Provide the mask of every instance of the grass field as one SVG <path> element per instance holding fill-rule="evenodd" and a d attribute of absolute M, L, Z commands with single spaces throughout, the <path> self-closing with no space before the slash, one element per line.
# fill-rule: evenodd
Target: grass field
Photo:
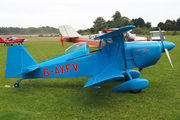
<path fill-rule="evenodd" d="M 22 81 L 19 88 L 6 88 L 5 85 L 14 85 L 18 79 L 9 79 L 5 78 L 5 68 L 7 47 L 0 43 L 0 114 L 0 120 L 38 120 L 42 119 L 49 120 L 57 120 L 62 119 L 75 120 L 79 119 L 116 120 L 123 119 L 132 120 L 138 120 L 165 119 L 170 120 L 175 119 L 180 120 L 180 61 L 179 63 L 180 56 L 180 36 L 166 36 L 166 40 L 175 43 L 175 48 L 169 52 L 174 66 L 173 70 L 164 52 L 161 57 L 161 58 L 156 65 L 143 69 L 140 77 L 149 80 L 150 85 L 139 94 L 132 94 L 128 92 L 112 92 L 112 88 L 122 83 L 117 81 L 100 85 L 102 89 L 94 89 L 90 87 L 86 88 L 82 88 L 89 78 L 90 77 L 74 78 L 52 79 L 30 79 Z M 64 54 L 65 49 L 73 43 L 65 43 L 65 47 L 62 47 L 59 38 L 55 38 L 43 41 L 40 39 L 36 38 L 36 40 L 30 40 L 23 44 L 31 46 L 25 47 L 38 63 L 46 59 L 50 59 L 56 56 Z"/>

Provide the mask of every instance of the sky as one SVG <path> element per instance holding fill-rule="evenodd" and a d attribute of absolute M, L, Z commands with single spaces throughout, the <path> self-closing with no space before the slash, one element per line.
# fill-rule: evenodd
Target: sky
<path fill-rule="evenodd" d="M 156 27 L 159 22 L 164 22 L 168 19 L 173 20 L 177 20 L 180 16 L 180 0 L 135 0 L 85 0 L 1 0 L 0 3 L 1 7 L 0 8 L 0 27 L 20 27 L 24 28 L 33 27 L 39 27 L 48 26 L 57 28 L 61 25 L 71 25 L 75 30 L 91 28 L 93 25 L 93 23 L 97 17 L 101 17 L 106 20 L 112 20 L 112 16 L 114 15 L 116 11 L 120 12 L 122 16 L 128 17 L 130 19 L 135 19 L 140 17 L 144 19 L 145 22 L 151 22 L 152 26 Z"/>

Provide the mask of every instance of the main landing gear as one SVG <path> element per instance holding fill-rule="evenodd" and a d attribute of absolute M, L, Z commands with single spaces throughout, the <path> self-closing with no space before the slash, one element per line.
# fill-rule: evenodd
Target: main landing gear
<path fill-rule="evenodd" d="M 141 93 L 142 89 L 137 90 L 137 89 L 133 90 L 129 90 L 131 94 L 132 93 L 137 94 L 137 93 Z M 130 79 L 128 75 L 125 76 L 125 81 L 129 81 Z"/>
<path fill-rule="evenodd" d="M 135 90 L 130 90 L 130 93 L 135 93 L 133 94 L 140 93 L 141 93 L 142 89 L 138 90 L 137 89 Z"/>
<path fill-rule="evenodd" d="M 135 93 L 133 94 L 141 93 L 142 89 L 138 90 L 137 89 L 133 90 L 130 90 L 130 93 Z M 125 81 L 129 81 L 130 79 L 128 75 L 125 76 Z"/>

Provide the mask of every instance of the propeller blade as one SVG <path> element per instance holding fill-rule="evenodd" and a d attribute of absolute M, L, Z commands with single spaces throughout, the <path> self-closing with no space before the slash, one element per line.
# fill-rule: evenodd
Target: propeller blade
<path fill-rule="evenodd" d="M 164 37 L 161 31 L 160 26 L 159 28 L 159 33 L 161 41 L 165 41 L 164 38 Z"/>
<path fill-rule="evenodd" d="M 160 27 L 159 26 L 159 31 L 160 39 L 162 43 L 163 48 L 166 53 L 167 56 L 172 67 L 174 70 L 173 65 L 171 61 L 170 55 L 169 54 L 168 49 L 165 48 L 163 42 L 164 40 L 165 42 L 164 37 L 161 31 Z"/>
<path fill-rule="evenodd" d="M 165 49 L 166 54 L 172 67 L 174 70 L 173 65 L 171 61 L 170 55 L 169 54 L 168 49 Z"/>

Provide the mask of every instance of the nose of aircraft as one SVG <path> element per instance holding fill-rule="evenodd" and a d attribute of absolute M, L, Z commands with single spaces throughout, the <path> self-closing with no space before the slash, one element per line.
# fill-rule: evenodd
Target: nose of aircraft
<path fill-rule="evenodd" d="M 165 41 L 163 41 L 164 49 L 168 49 L 168 51 L 174 48 L 175 46 L 175 44 L 171 42 Z"/>

